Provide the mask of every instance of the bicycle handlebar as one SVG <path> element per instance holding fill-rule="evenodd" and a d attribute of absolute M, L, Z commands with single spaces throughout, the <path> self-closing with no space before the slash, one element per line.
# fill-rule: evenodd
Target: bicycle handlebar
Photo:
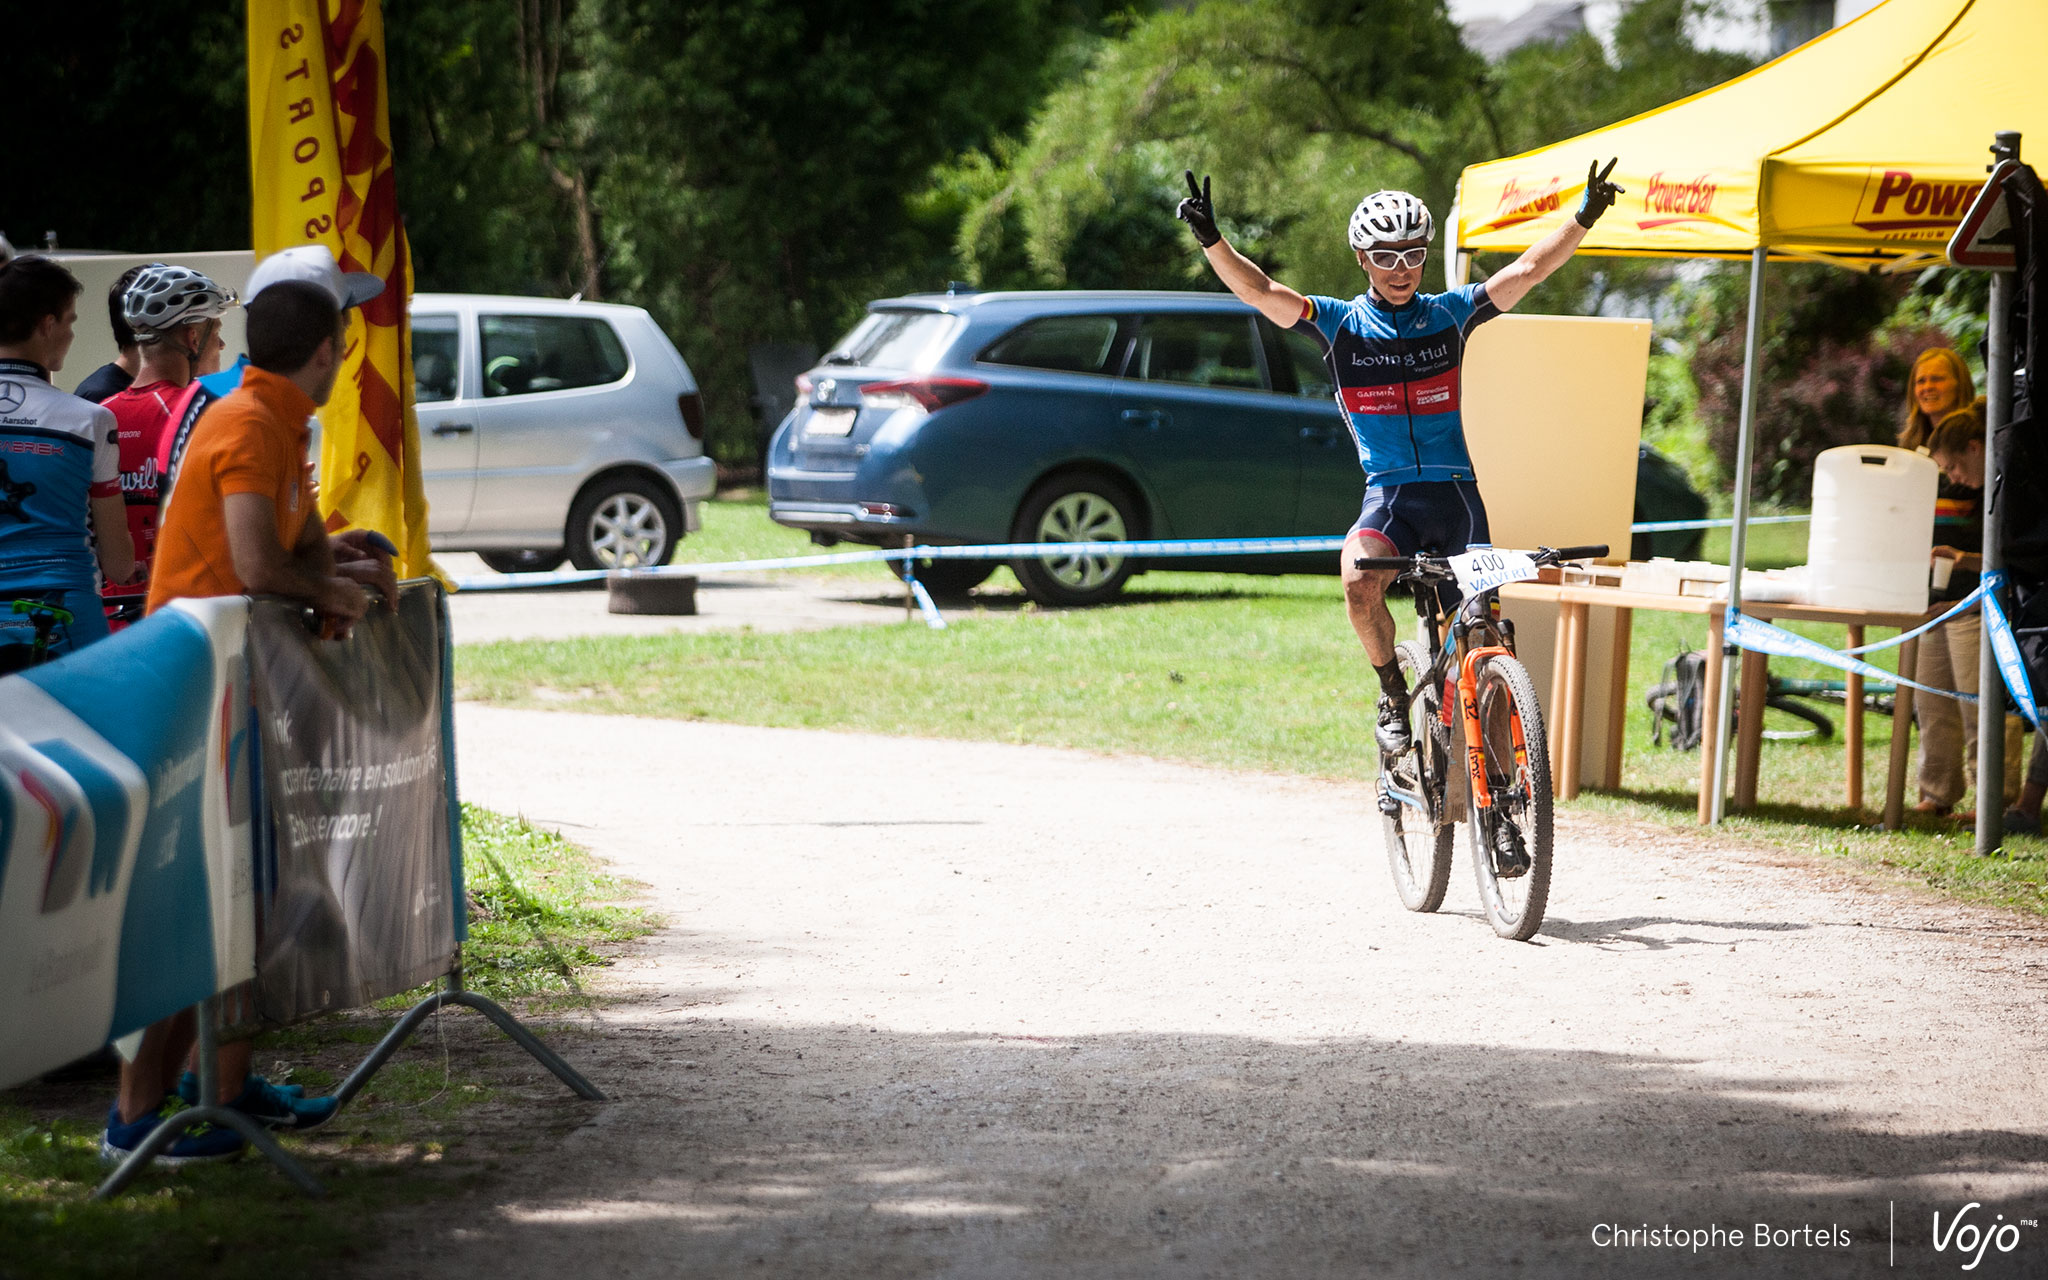
<path fill-rule="evenodd" d="M 1360 557 L 1354 560 L 1354 567 L 1363 571 L 1388 570 L 1432 577 L 1450 577 L 1449 556 L 1438 553 L 1424 552 L 1411 557 Z M 1531 557 L 1537 564 L 1552 564 L 1560 561 L 1596 558 L 1607 555 L 1610 549 L 1606 544 L 1557 548 L 1539 548 Z"/>

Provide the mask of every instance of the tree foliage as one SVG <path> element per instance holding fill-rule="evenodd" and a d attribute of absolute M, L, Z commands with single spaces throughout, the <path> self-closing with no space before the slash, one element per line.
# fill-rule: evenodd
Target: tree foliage
<path fill-rule="evenodd" d="M 65 3 L 9 5 L 5 16 L 7 70 L 0 78 L 0 118 L 7 122 L 8 177 L 0 185 L 0 226 L 20 251 L 41 246 L 44 231 L 56 230 L 62 247 L 177 252 L 247 245 L 250 234 L 245 44 L 240 0 L 198 0 L 182 5 L 125 4 L 115 0 L 69 0 Z"/>
<path fill-rule="evenodd" d="M 939 172 L 933 189 L 963 203 L 958 248 L 967 278 L 994 284 L 1212 287 L 1208 271 L 1171 218 L 1183 168 L 1216 172 L 1219 213 L 1234 245 L 1267 266 L 1328 289 L 1359 278 L 1342 233 L 1358 197 L 1380 186 L 1405 187 L 1447 214 L 1461 170 L 1472 162 L 1527 149 L 1620 119 L 1727 79 L 1751 65 L 1745 58 L 1694 48 L 1685 31 L 1697 0 L 1644 0 L 1627 11 L 1617 29 L 1613 56 L 1591 35 L 1521 49 L 1491 68 L 1462 44 L 1441 0 L 1210 0 L 1132 20 L 1121 36 L 1101 41 L 1084 74 L 1052 94 L 1023 139 L 968 154 Z M 1559 306 L 1578 307 L 1586 284 L 1613 287 L 1657 269 L 1612 264 L 1579 270 L 1547 293 Z"/>
<path fill-rule="evenodd" d="M 1844 445 L 1893 442 L 1902 418 L 1912 360 L 1924 347 L 1950 344 L 1941 330 L 1919 323 L 1888 323 L 1910 286 L 1910 280 L 1810 264 L 1776 264 L 1766 269 L 1764 322 L 1757 371 L 1754 477 L 1759 497 L 1768 502 L 1801 505 L 1808 501 L 1813 459 L 1824 449 Z M 1747 270 L 1723 268 L 1697 290 L 1684 326 L 1703 424 L 1725 474 L 1732 474 L 1739 430 L 1747 302 Z"/>

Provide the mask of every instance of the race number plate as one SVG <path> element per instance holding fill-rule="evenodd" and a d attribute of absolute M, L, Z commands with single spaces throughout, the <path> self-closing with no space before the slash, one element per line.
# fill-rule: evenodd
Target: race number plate
<path fill-rule="evenodd" d="M 1470 551 L 1448 558 L 1459 586 L 1467 596 L 1474 596 L 1512 582 L 1534 579 L 1538 576 L 1538 569 L 1531 556 L 1522 552 L 1489 548 Z"/>
<path fill-rule="evenodd" d="M 813 436 L 831 436 L 844 437 L 851 434 L 858 410 L 850 408 L 824 408 L 813 410 L 805 425 L 805 434 Z"/>

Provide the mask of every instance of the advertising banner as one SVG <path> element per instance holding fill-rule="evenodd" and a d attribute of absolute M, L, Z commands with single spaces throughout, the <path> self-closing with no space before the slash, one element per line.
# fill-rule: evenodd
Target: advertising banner
<path fill-rule="evenodd" d="M 251 840 L 251 739 L 243 654 L 246 599 L 180 601 L 134 626 L 55 663 L 0 680 L 0 1027 L 0 1088 L 27 1079 L 250 978 L 254 951 Z"/>
<path fill-rule="evenodd" d="M 457 888 L 453 880 L 450 743 L 446 740 L 442 593 L 432 581 L 403 584 L 396 614 L 372 611 L 345 641 L 322 641 L 309 634 L 300 605 L 265 597 L 251 604 L 249 643 L 252 696 L 261 733 L 263 804 L 271 816 L 262 863 L 266 889 L 257 960 L 256 1012 L 266 1021 L 284 1022 L 393 995 L 448 972 L 456 951 Z"/>

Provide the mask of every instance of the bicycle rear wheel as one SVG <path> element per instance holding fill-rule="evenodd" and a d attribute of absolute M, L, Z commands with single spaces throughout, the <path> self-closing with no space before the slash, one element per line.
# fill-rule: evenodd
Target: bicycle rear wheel
<path fill-rule="evenodd" d="M 1443 813 L 1445 766 L 1444 737 L 1436 727 L 1437 691 L 1416 686 L 1422 672 L 1427 669 L 1430 657 L 1422 644 L 1410 640 L 1397 646 L 1397 661 L 1411 689 L 1408 727 L 1416 749 L 1391 762 L 1382 757 L 1381 794 L 1404 795 L 1419 804 L 1402 801 L 1394 814 L 1382 813 L 1384 840 L 1397 893 L 1410 911 L 1433 912 L 1440 907 L 1448 887 L 1456 830 Z"/>
<path fill-rule="evenodd" d="M 1552 868 L 1552 802 L 1551 779 L 1542 712 L 1526 669 L 1513 657 L 1497 656 L 1482 660 L 1476 672 L 1476 694 L 1483 758 L 1492 805 L 1484 811 L 1470 800 L 1471 853 L 1481 902 L 1490 924 L 1500 936 L 1519 941 L 1532 937 L 1540 928 L 1547 903 Z"/>

